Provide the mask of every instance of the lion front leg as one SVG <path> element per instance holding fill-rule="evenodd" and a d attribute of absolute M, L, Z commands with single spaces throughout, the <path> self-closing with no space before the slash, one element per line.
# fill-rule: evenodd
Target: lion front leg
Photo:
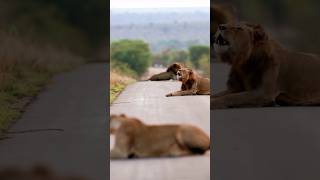
<path fill-rule="evenodd" d="M 110 158 L 115 159 L 119 159 L 128 158 L 130 153 L 129 151 L 130 149 L 130 137 L 125 134 L 125 132 L 121 132 L 116 134 L 115 144 L 114 148 L 110 151 Z"/>
<path fill-rule="evenodd" d="M 224 96 L 232 93 L 232 91 L 228 90 L 224 90 L 226 91 L 222 91 L 218 93 L 211 95 L 212 98 L 215 98 Z"/>
<path fill-rule="evenodd" d="M 110 153 L 110 158 L 113 159 L 123 159 L 128 158 L 128 153 L 118 148 L 115 148 L 111 150 Z"/>
<path fill-rule="evenodd" d="M 161 72 L 163 73 L 156 74 L 149 78 L 150 81 L 156 81 L 169 80 L 174 78 L 175 74 L 171 72 Z"/>
<path fill-rule="evenodd" d="M 171 93 L 167 94 L 166 97 L 175 96 L 181 96 L 192 95 L 196 95 L 197 91 L 195 90 L 187 90 L 185 91 L 178 91 Z"/>
<path fill-rule="evenodd" d="M 273 104 L 274 100 L 272 96 L 258 92 L 254 91 L 248 91 L 246 92 L 234 93 L 219 97 L 211 97 L 210 100 L 210 109 L 220 109 L 236 107 L 258 107 L 267 106 Z"/>

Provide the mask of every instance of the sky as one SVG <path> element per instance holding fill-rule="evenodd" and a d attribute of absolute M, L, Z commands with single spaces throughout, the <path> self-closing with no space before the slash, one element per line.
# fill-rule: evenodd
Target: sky
<path fill-rule="evenodd" d="M 210 5 L 210 0 L 111 0 L 110 3 L 110 7 L 111 9 L 120 8 L 169 8 L 188 7 L 209 7 Z"/>

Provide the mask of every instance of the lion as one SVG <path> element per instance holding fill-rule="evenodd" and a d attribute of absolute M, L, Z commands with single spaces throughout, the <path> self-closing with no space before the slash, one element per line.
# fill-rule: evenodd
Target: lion
<path fill-rule="evenodd" d="M 161 72 L 163 73 L 156 74 L 150 77 L 148 80 L 155 81 L 169 80 L 171 79 L 176 80 L 176 75 L 178 70 L 184 67 L 182 64 L 178 63 L 175 63 L 171 65 L 167 68 L 166 72 Z"/>
<path fill-rule="evenodd" d="M 158 125 L 148 125 L 136 118 L 130 118 L 123 114 L 119 115 L 110 115 L 110 133 L 115 135 L 115 145 L 110 154 L 110 158 L 115 159 L 136 158 L 159 157 L 174 157 L 198 154 L 203 154 L 209 149 L 210 143 L 210 139 L 208 135 L 199 128 L 192 125 L 183 124 L 181 125 L 176 124 Z"/>
<path fill-rule="evenodd" d="M 177 73 L 177 79 L 182 82 L 181 90 L 176 92 L 170 93 L 166 95 L 167 97 L 171 96 L 175 96 L 194 95 L 210 95 L 210 81 L 208 78 L 204 78 L 196 74 L 192 69 L 186 68 L 181 68 Z"/>
<path fill-rule="evenodd" d="M 260 25 L 242 22 L 237 24 L 224 24 L 220 25 L 215 38 L 214 48 L 219 60 L 230 65 L 231 67 L 227 83 L 227 90 L 211 96 L 211 109 L 217 109 L 235 107 L 258 107 L 278 105 L 295 106 L 320 105 L 320 58 L 318 55 L 300 52 L 295 52 L 287 49 L 271 38 Z"/>

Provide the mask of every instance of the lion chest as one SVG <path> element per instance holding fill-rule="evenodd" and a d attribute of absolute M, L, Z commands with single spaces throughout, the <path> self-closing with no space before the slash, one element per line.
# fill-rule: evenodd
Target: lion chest
<path fill-rule="evenodd" d="M 195 81 L 190 80 L 186 81 L 186 82 L 182 84 L 181 89 L 182 91 L 183 89 L 183 91 L 192 89 L 194 82 Z"/>
<path fill-rule="evenodd" d="M 256 89 L 261 85 L 266 66 L 264 65 L 266 64 L 258 63 L 255 61 L 248 61 L 248 62 L 237 68 L 232 68 L 229 76 L 228 85 L 230 87 L 239 90 L 251 90 Z"/>

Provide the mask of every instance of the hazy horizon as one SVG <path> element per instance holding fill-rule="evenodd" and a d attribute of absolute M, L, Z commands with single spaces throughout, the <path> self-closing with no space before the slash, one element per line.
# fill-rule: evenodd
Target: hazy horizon
<path fill-rule="evenodd" d="M 110 3 L 110 9 L 131 9 L 158 8 L 189 8 L 206 7 L 210 8 L 210 1 L 208 0 L 175 0 L 177 1 L 171 0 L 111 0 Z"/>
<path fill-rule="evenodd" d="M 110 22 L 110 34 L 111 42 L 114 41 L 124 39 L 139 39 L 143 40 L 149 44 L 152 52 L 157 53 L 167 49 L 181 49 L 185 50 L 192 45 L 210 45 L 210 8 L 196 8 L 156 8 L 158 9 L 151 8 L 135 9 L 123 10 L 123 9 L 111 11 Z"/>
<path fill-rule="evenodd" d="M 192 13 L 196 12 L 205 13 L 210 13 L 210 8 L 208 7 L 172 7 L 168 8 L 162 7 L 160 8 L 118 8 L 110 9 L 110 15 L 112 16 L 113 14 L 130 13 L 135 13 L 139 14 L 146 13 L 152 14 L 157 13 L 173 13 L 171 12 L 178 13 Z"/>

